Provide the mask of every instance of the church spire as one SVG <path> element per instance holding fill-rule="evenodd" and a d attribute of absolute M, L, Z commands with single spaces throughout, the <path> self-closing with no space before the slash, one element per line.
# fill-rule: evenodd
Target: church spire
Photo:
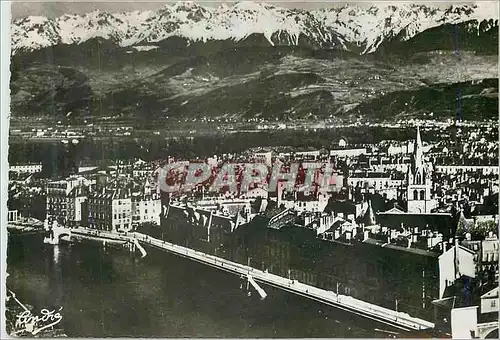
<path fill-rule="evenodd" d="M 432 171 L 432 167 L 426 166 L 424 158 L 424 152 L 419 127 L 417 127 L 416 139 L 413 156 L 413 161 L 411 166 L 408 170 L 407 181 L 407 190 L 406 194 L 408 209 L 408 213 L 430 213 L 434 207 L 435 203 L 432 198 L 431 188 L 432 186 L 432 178 L 429 171 Z"/>
<path fill-rule="evenodd" d="M 368 207 L 363 218 L 363 223 L 364 221 L 365 226 L 372 226 L 376 224 L 375 214 L 372 207 L 371 199 L 368 199 Z"/>
<path fill-rule="evenodd" d="M 422 147 L 422 142 L 420 133 L 419 126 L 417 126 L 417 138 L 416 140 L 417 146 Z"/>
<path fill-rule="evenodd" d="M 422 142 L 420 133 L 419 126 L 417 126 L 417 132 L 415 150 L 415 168 L 417 168 L 417 169 L 421 167 L 423 163 L 423 157 Z"/>

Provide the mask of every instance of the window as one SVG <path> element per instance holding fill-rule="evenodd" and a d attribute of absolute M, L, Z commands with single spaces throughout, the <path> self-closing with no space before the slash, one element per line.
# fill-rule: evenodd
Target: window
<path fill-rule="evenodd" d="M 420 200 L 425 200 L 425 191 L 423 190 L 421 191 L 420 192 Z"/>
<path fill-rule="evenodd" d="M 417 190 L 414 190 L 413 193 L 413 200 L 418 200 L 418 194 Z"/>
<path fill-rule="evenodd" d="M 491 302 L 491 307 L 496 307 L 496 301 L 494 298 Z"/>
<path fill-rule="evenodd" d="M 420 173 L 417 173 L 416 178 L 416 184 L 421 184 L 421 178 Z"/>

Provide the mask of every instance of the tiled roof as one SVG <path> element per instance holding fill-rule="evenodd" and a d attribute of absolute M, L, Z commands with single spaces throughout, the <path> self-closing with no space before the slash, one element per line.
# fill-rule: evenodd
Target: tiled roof
<path fill-rule="evenodd" d="M 441 213 L 419 214 L 411 214 L 402 212 L 404 213 L 379 213 L 376 215 L 378 224 L 384 227 L 388 227 L 394 229 L 399 229 L 402 224 L 413 227 L 426 228 L 443 233 L 443 235 L 449 236 L 454 233 L 456 226 L 453 221 L 451 214 Z"/>
<path fill-rule="evenodd" d="M 80 197 L 87 196 L 89 193 L 88 187 L 81 185 L 74 188 L 69 192 L 67 196 L 76 197 Z"/>
<path fill-rule="evenodd" d="M 324 211 L 327 213 L 332 213 L 330 212 L 349 214 L 355 214 L 356 212 L 356 205 L 351 201 L 345 200 L 334 200 L 330 199 Z"/>
<path fill-rule="evenodd" d="M 92 198 L 111 199 L 122 199 L 131 198 L 131 193 L 129 189 L 123 188 L 104 188 L 100 191 L 95 191 L 91 192 L 89 196 Z"/>
<path fill-rule="evenodd" d="M 333 232 L 337 229 L 341 227 L 344 223 L 349 223 L 346 221 L 341 219 L 337 219 L 339 220 L 335 221 L 331 227 L 324 232 L 329 232 L 329 233 Z"/>

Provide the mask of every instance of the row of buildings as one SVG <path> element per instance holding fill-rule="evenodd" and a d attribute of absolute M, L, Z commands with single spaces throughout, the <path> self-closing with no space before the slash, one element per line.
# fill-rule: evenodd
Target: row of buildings
<path fill-rule="evenodd" d="M 92 176 L 72 176 L 63 180 L 48 182 L 46 192 L 46 215 L 48 220 L 54 220 L 67 227 L 75 227 L 84 226 L 101 230 L 122 232 L 130 230 L 142 224 L 147 223 L 159 224 L 162 207 L 159 193 L 156 185 L 146 178 L 133 179 L 119 174 L 100 174 L 96 172 L 99 176 L 99 180 Z"/>

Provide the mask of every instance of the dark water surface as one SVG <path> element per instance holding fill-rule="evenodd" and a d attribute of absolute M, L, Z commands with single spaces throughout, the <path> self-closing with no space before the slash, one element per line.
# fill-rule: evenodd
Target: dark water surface
<path fill-rule="evenodd" d="M 148 337 L 383 337 L 388 335 L 374 330 L 374 328 L 387 328 L 345 312 L 265 286 L 268 297 L 262 301 L 254 291 L 249 298 L 245 290 L 240 289 L 240 279 L 236 276 L 213 269 L 148 247 L 148 256 L 142 259 L 124 249 L 104 248 L 98 243 L 62 244 L 58 246 L 44 245 L 39 235 L 10 235 L 8 249 L 8 288 L 14 291 L 21 300 L 35 307 L 35 311 L 45 308 L 56 308 L 63 307 L 61 324 L 66 334 L 71 337 L 139 336 Z"/>

